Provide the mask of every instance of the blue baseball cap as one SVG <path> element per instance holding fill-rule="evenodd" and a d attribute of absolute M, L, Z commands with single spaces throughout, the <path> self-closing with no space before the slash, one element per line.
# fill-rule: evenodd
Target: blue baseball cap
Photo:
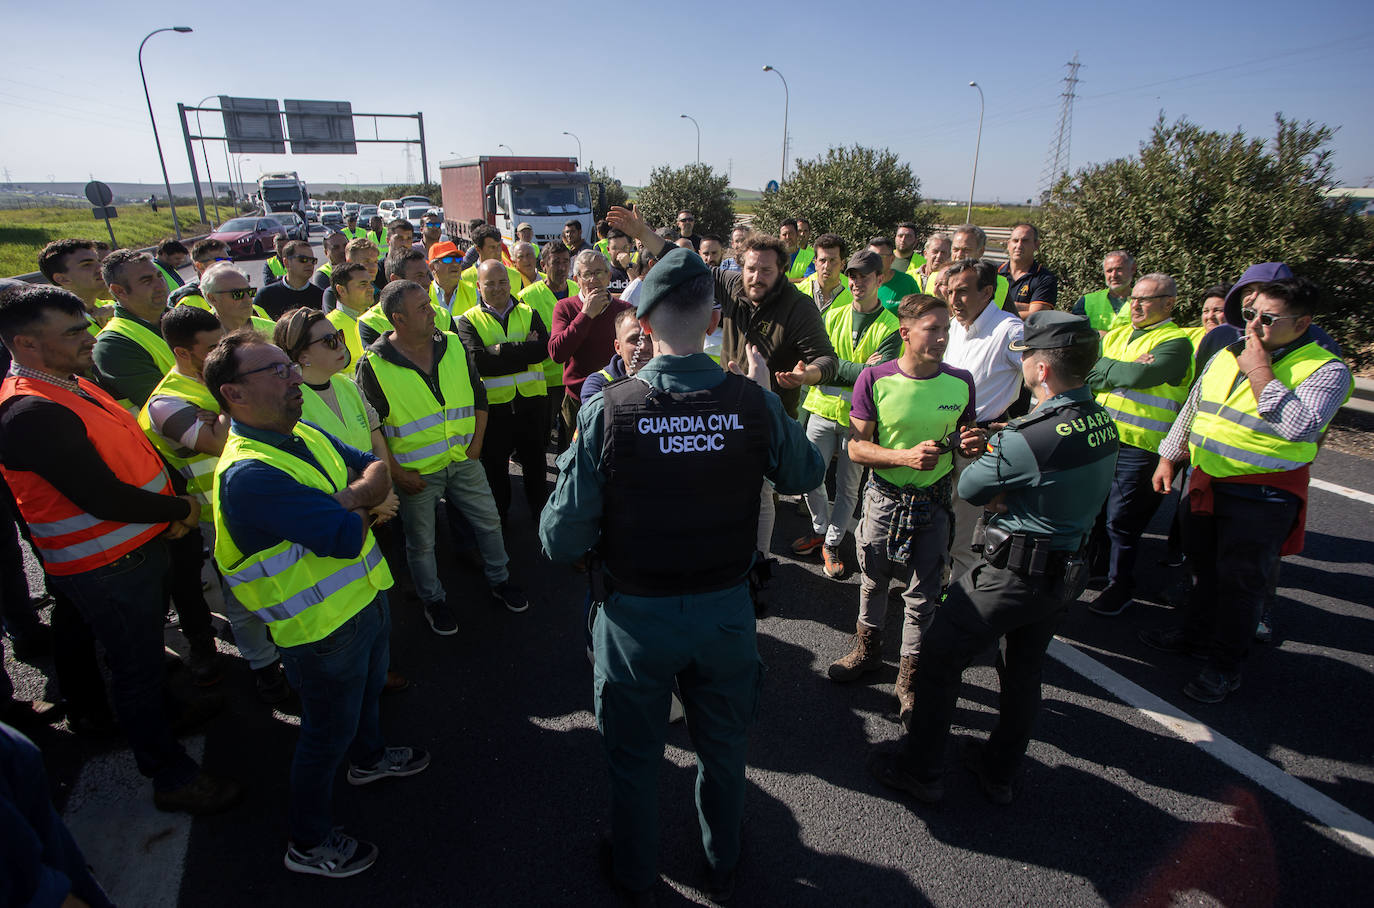
<path fill-rule="evenodd" d="M 1232 326 L 1244 329 L 1245 322 L 1241 315 L 1242 302 L 1244 288 L 1251 284 L 1291 279 L 1294 275 L 1288 266 L 1281 262 L 1269 262 L 1250 265 L 1233 286 L 1225 298 L 1224 311 L 1225 320 Z"/>

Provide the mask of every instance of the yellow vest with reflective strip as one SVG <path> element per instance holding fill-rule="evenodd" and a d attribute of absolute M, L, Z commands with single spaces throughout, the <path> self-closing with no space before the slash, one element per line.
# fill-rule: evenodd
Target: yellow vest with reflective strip
<path fill-rule="evenodd" d="M 840 275 L 841 289 L 822 312 L 839 305 L 851 305 L 853 301 L 847 276 Z M 804 293 L 815 302 L 815 290 L 820 277 L 813 273 L 797 283 L 797 289 Z"/>
<path fill-rule="evenodd" d="M 332 435 L 349 445 L 365 452 L 372 451 L 371 431 L 361 393 L 351 378 L 341 372 L 330 376 L 330 383 L 343 416 L 337 415 L 320 394 L 307 384 L 302 384 L 303 405 L 301 419 Z"/>
<path fill-rule="evenodd" d="M 528 338 L 534 311 L 527 305 L 516 302 L 508 316 L 507 325 L 504 330 L 499 321 L 480 304 L 467 310 L 461 317 L 469 321 L 478 333 L 484 346 L 491 346 L 502 343 L 523 341 Z M 482 376 L 481 380 L 486 390 L 489 404 L 503 404 L 514 400 L 517 392 L 523 397 L 546 396 L 545 376 L 539 364 L 534 364 L 519 372 L 492 376 Z"/>
<path fill-rule="evenodd" d="M 109 320 L 99 333 L 109 332 L 126 338 L 138 344 L 151 358 L 159 370 L 165 375 L 175 366 L 175 358 L 166 342 L 158 335 L 143 325 L 131 319 L 115 316 Z M 121 398 L 116 402 L 136 417 L 140 410 L 128 398 Z"/>
<path fill-rule="evenodd" d="M 552 315 L 558 299 L 545 280 L 534 284 L 517 294 L 517 298 L 539 314 L 547 330 L 552 334 Z M 542 364 L 547 389 L 564 386 L 564 366 L 549 357 Z M 570 279 L 567 283 L 567 296 L 575 296 L 578 292 L 577 285 Z"/>
<path fill-rule="evenodd" d="M 1084 299 L 1086 313 L 1092 328 L 1101 331 L 1108 331 L 1130 324 L 1130 301 L 1124 301 L 1120 307 L 1115 310 L 1110 306 L 1110 289 L 1102 289 L 1086 295 Z"/>
<path fill-rule="evenodd" d="M 923 281 L 920 273 L 921 269 L 925 265 L 927 261 L 923 255 L 919 254 L 913 253 L 905 272 L 917 282 L 918 287 L 922 285 Z"/>
<path fill-rule="evenodd" d="M 362 349 L 358 326 L 358 320 L 346 312 L 341 307 L 337 306 L 326 314 L 326 319 L 338 329 L 343 332 L 345 343 L 351 355 L 350 363 L 355 365 L 361 359 Z M 389 321 L 387 330 L 390 330 Z"/>
<path fill-rule="evenodd" d="M 238 548 L 222 516 L 221 478 L 227 468 L 242 460 L 256 460 L 282 471 L 302 485 L 331 495 L 345 488 L 349 480 L 346 466 L 329 439 L 310 426 L 298 422 L 292 434 L 304 442 L 321 469 L 270 445 L 230 432 L 216 470 L 213 491 L 216 536 L 213 554 L 221 573 L 238 602 L 266 624 L 278 646 L 295 646 L 322 640 L 375 599 L 378 593 L 393 586 L 392 575 L 371 530 L 367 530 L 360 555 L 350 560 L 320 556 L 299 544 L 285 540 L 263 551 L 246 555 Z"/>
<path fill-rule="evenodd" d="M 213 309 L 203 295 L 195 294 L 189 294 L 180 299 L 177 304 L 189 306 L 214 313 Z M 271 320 L 260 306 L 254 305 L 252 311 L 254 316 L 272 324 Z M 267 333 L 270 340 L 271 331 Z"/>
<path fill-rule="evenodd" d="M 267 260 L 267 265 L 273 275 L 277 277 L 284 277 L 286 273 L 286 267 L 275 254 Z"/>
<path fill-rule="evenodd" d="M 1120 387 L 1096 394 L 1096 400 L 1116 420 L 1119 442 L 1154 452 L 1167 434 L 1189 393 L 1193 376 L 1191 360 L 1186 375 L 1176 384 L 1163 384 L 1141 389 Z M 1132 341 L 1131 336 L 1135 329 L 1129 324 L 1112 330 L 1102 339 L 1102 356 L 1128 364 L 1166 341 L 1187 337 L 1177 325 L 1169 320 L 1146 330 Z"/>
<path fill-rule="evenodd" d="M 210 495 L 218 457 L 182 447 L 179 441 L 166 438 L 153 428 L 149 408 L 155 399 L 161 397 L 175 398 L 203 410 L 219 413 L 221 409 L 203 382 L 184 375 L 174 369 L 167 373 L 154 389 L 137 415 L 139 425 L 157 450 L 186 481 L 187 492 L 197 497 L 203 509 L 202 519 L 210 519 Z"/>
<path fill-rule="evenodd" d="M 1191 464 L 1217 478 L 1294 470 L 1311 463 L 1317 454 L 1319 440 L 1326 427 L 1322 426 L 1306 438 L 1294 441 L 1284 438 L 1259 415 L 1257 402 L 1249 381 L 1240 371 L 1235 356 L 1228 350 L 1222 350 L 1211 359 L 1201 379 L 1197 411 L 1192 424 L 1189 445 Z M 1295 388 L 1319 368 L 1338 357 L 1315 343 L 1309 343 L 1271 364 L 1275 377 L 1290 388 Z"/>
<path fill-rule="evenodd" d="M 393 326 L 385 314 L 380 303 L 376 303 L 360 316 L 357 322 L 361 324 L 366 324 L 380 336 L 391 330 Z M 431 293 L 431 305 L 435 312 L 435 323 L 436 329 L 442 332 L 448 332 L 452 323 L 452 315 L 435 301 Z"/>
<path fill-rule="evenodd" d="M 393 364 L 370 348 L 364 354 L 387 400 L 389 411 L 383 422 L 382 430 L 394 458 L 404 468 L 425 473 L 435 472 L 449 463 L 467 460 L 466 449 L 475 434 L 475 398 L 467 368 L 466 352 L 455 335 L 444 333 L 446 348 L 438 363 L 438 380 L 445 403 L 440 404 L 424 379 L 413 369 Z"/>
<path fill-rule="evenodd" d="M 893 313 L 881 307 L 878 315 L 868 324 L 856 347 L 853 341 L 854 308 L 852 304 L 841 306 L 833 304 L 824 314 L 826 331 L 839 358 L 850 362 L 862 364 L 875 353 L 884 341 L 899 328 L 899 321 Z M 807 411 L 847 426 L 853 387 L 817 385 L 809 388 L 803 406 Z"/>
<path fill-rule="evenodd" d="M 786 273 L 787 279 L 795 283 L 806 276 L 807 267 L 813 262 L 815 255 L 815 249 L 811 245 L 799 249 L 795 257 L 789 266 Z"/>

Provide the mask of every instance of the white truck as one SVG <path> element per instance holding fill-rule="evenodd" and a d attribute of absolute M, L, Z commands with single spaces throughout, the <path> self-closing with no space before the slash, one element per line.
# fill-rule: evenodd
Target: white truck
<path fill-rule="evenodd" d="M 306 221 L 310 198 L 306 185 L 299 177 L 297 172 L 276 172 L 262 174 L 258 179 L 258 200 L 265 213 L 295 211 L 302 219 Z"/>

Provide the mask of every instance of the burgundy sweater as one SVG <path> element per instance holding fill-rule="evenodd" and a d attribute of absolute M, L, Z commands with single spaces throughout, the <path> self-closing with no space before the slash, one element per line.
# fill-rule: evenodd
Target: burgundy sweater
<path fill-rule="evenodd" d="M 631 308 L 629 304 L 614 297 L 604 311 L 594 319 L 582 314 L 583 300 L 577 295 L 558 301 L 553 311 L 549 351 L 552 360 L 564 364 L 564 386 L 568 395 L 578 401 L 582 384 L 586 377 L 606 366 L 613 354 L 614 324 L 619 312 Z"/>

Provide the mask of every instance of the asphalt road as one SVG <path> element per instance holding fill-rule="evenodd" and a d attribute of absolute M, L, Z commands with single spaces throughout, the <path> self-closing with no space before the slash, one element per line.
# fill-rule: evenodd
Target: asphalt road
<path fill-rule="evenodd" d="M 1179 693 L 1197 664 L 1143 647 L 1134 632 L 1172 619 L 1159 594 L 1179 579 L 1175 570 L 1142 568 L 1141 603 L 1110 620 L 1075 608 L 1045 669 L 1043 712 L 1010 808 L 992 807 L 951 755 L 946 801 L 938 808 L 919 807 L 874 783 L 864 769 L 871 749 L 900 739 L 893 695 L 900 609 L 890 609 L 886 672 L 871 682 L 840 686 L 825 678 L 825 665 L 846 650 L 857 610 L 858 578 L 826 579 L 817 560 L 791 558 L 786 543 L 806 529 L 793 504 L 781 503 L 773 550 L 780 562 L 758 638 L 768 674 L 750 749 L 745 847 L 736 905 L 1226 904 L 1354 904 L 1367 902 L 1374 812 L 1374 726 L 1368 721 L 1374 653 L 1370 584 L 1374 576 L 1374 504 L 1314 488 L 1305 553 L 1284 562 L 1275 645 L 1255 647 L 1241 689 L 1222 705 L 1202 706 Z M 581 630 L 585 577 L 543 560 L 518 491 L 506 537 L 513 573 L 532 595 L 529 613 L 514 616 L 490 601 L 480 572 L 444 563 L 441 576 L 463 622 L 457 637 L 437 638 L 404 590 L 393 594 L 392 662 L 413 687 L 383 701 L 383 724 L 393 742 L 427 746 L 435 763 L 421 776 L 362 788 L 336 787 L 336 822 L 379 843 L 381 858 L 373 871 L 343 883 L 302 877 L 283 870 L 287 774 L 297 719 L 255 702 L 249 670 L 225 641 L 227 710 L 189 743 L 209 769 L 243 779 L 248 798 L 229 814 L 192 821 L 155 813 L 124 752 L 94 747 L 58 726 L 36 737 L 48 758 L 55 797 L 99 873 L 125 904 L 207 906 L 304 904 L 327 898 L 337 908 L 383 904 L 563 905 L 611 903 L 595 858 L 608 813 L 605 765 L 591 713 L 592 682 Z M 672 726 L 660 789 L 662 902 L 699 904 L 703 862 L 692 796 L 693 760 L 686 728 Z M 996 714 L 997 682 L 989 654 L 967 672 L 955 737 L 984 737 Z M 1319 480 L 1374 495 L 1371 461 L 1324 450 L 1313 471 Z M 6 655 L 21 695 L 42 692 L 43 675 Z M 1254 767 L 1228 754 L 1222 738 L 1263 761 L 1282 784 L 1256 782 Z M 1168 515 L 1160 513 L 1141 565 L 1161 557 Z M 1068 666 L 1086 658 L 1111 690 Z M 1325 798 L 1351 814 L 1314 820 Z M 185 652 L 179 632 L 168 631 L 170 645 Z"/>

